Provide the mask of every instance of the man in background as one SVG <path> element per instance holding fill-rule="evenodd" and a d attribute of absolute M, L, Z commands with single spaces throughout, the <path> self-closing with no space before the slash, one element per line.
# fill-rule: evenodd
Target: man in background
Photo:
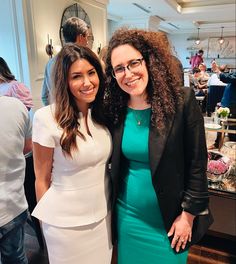
<path fill-rule="evenodd" d="M 200 64 L 204 62 L 203 57 L 204 51 L 200 49 L 198 52 L 198 53 L 191 57 L 190 62 L 192 70 L 193 69 L 196 67 L 199 67 Z"/>
<path fill-rule="evenodd" d="M 90 29 L 86 23 L 82 20 L 76 17 L 72 17 L 68 19 L 67 19 L 64 25 L 63 26 L 62 31 L 65 42 L 66 43 L 72 42 L 82 46 L 87 46 L 89 45 L 89 41 L 92 36 L 90 32 Z M 55 64 L 56 57 L 55 55 L 47 64 L 45 70 L 44 80 L 43 83 L 41 97 L 42 102 L 45 106 L 50 104 L 50 98 L 52 90 L 51 77 L 52 69 L 54 64 Z"/>
<path fill-rule="evenodd" d="M 27 109 L 20 100 L 12 97 L 0 96 L 0 121 L 2 125 L 0 132 L 0 215 L 0 253 L 1 259 L 0 263 L 5 264 L 26 264 L 28 263 L 24 247 L 24 225 L 27 219 L 28 215 L 27 209 L 28 207 L 24 191 L 25 165 L 25 154 L 31 151 L 32 147 L 31 136 L 31 124 L 29 114 Z"/>

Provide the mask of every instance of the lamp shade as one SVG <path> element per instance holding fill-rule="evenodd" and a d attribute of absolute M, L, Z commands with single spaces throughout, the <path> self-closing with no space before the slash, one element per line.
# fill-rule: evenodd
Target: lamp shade
<path fill-rule="evenodd" d="M 219 44 L 222 45 L 224 43 L 223 32 L 224 27 L 221 27 L 221 36 L 218 40 Z"/>
<path fill-rule="evenodd" d="M 224 39 L 222 38 L 220 38 L 219 41 L 220 44 L 223 44 L 224 43 Z"/>
<path fill-rule="evenodd" d="M 198 33 L 196 41 L 195 39 L 195 44 L 198 45 L 199 45 L 201 41 L 200 42 L 199 33 L 200 28 L 198 28 Z"/>

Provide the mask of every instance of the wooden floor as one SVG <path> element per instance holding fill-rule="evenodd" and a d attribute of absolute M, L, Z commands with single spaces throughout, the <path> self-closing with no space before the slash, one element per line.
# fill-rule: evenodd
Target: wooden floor
<path fill-rule="evenodd" d="M 195 245 L 191 247 L 188 258 L 188 264 L 224 264 L 222 263 L 231 264 L 236 264 L 236 241 L 235 241 L 209 236 L 206 235 L 200 242 L 198 245 Z"/>
<path fill-rule="evenodd" d="M 188 264 L 236 264 L 236 243 L 228 240 L 217 238 L 209 236 L 205 236 L 203 240 L 197 245 L 192 246 L 189 253 L 188 260 Z M 31 226 L 30 227 L 27 223 L 26 228 L 26 236 L 25 242 L 26 246 L 27 256 L 29 260 L 29 264 L 49 264 L 48 260 L 46 250 L 41 250 L 38 243 L 35 233 Z M 153 263 L 144 263 L 147 264 L 155 264 Z M 129 264 L 135 264 L 134 262 Z M 95 264 L 94 262 L 90 264 Z"/>

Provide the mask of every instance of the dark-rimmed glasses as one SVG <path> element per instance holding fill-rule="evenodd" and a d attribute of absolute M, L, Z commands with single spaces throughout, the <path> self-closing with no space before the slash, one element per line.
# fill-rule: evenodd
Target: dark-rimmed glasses
<path fill-rule="evenodd" d="M 112 76 L 115 78 L 119 78 L 123 76 L 125 72 L 126 68 L 131 72 L 135 71 L 136 70 L 142 65 L 142 60 L 143 62 L 144 58 L 138 58 L 140 59 L 131 60 L 128 64 L 127 66 L 119 65 L 114 68 L 113 68 L 112 72 Z"/>

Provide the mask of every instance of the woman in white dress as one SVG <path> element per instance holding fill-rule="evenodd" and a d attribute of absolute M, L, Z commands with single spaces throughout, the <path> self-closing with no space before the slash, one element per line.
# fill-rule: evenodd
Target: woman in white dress
<path fill-rule="evenodd" d="M 32 214 L 42 221 L 42 227 L 48 251 L 50 264 L 110 264 L 112 249 L 110 235 L 110 226 L 108 177 L 106 172 L 107 165 L 111 152 L 111 137 L 108 130 L 104 125 L 103 114 L 100 106 L 102 91 L 104 87 L 103 71 L 98 58 L 91 50 L 85 47 L 80 47 L 75 44 L 66 44 L 58 54 L 54 69 L 54 103 L 36 111 L 33 122 L 33 148 L 36 179 L 36 192 L 38 203 Z"/>

